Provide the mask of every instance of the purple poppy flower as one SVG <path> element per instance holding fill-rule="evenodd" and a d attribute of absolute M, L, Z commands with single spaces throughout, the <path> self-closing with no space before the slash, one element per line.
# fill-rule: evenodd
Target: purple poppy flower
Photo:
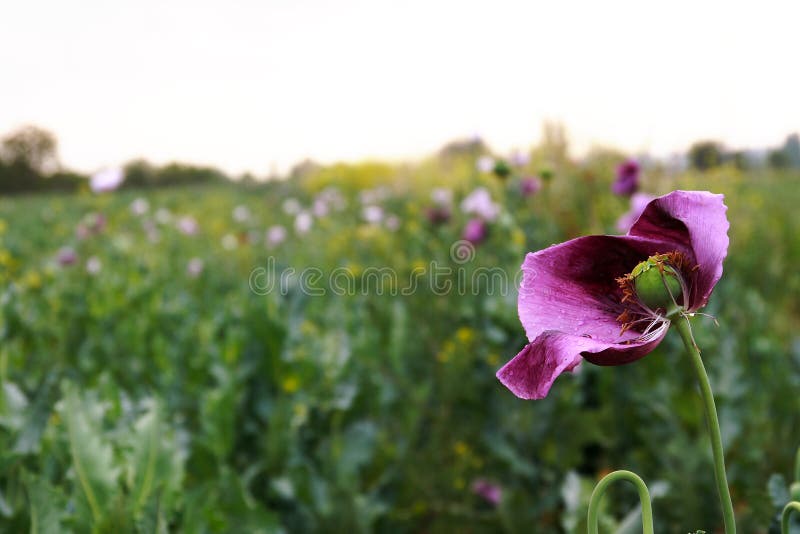
<path fill-rule="evenodd" d="M 630 207 L 629 211 L 619 217 L 616 224 L 617 228 L 620 232 L 627 232 L 633 225 L 650 202 L 656 198 L 655 196 L 645 193 L 637 192 L 632 195 L 630 201 Z"/>
<path fill-rule="evenodd" d="M 582 237 L 527 255 L 522 267 L 524 275 L 518 298 L 519 315 L 529 341 L 522 351 L 497 372 L 498 379 L 518 397 L 537 400 L 546 396 L 553 382 L 561 373 L 572 370 L 584 359 L 598 365 L 622 365 L 644 357 L 661 342 L 670 325 L 669 314 L 647 304 L 637 296 L 634 284 L 634 268 L 639 269 L 642 261 L 655 261 L 660 269 L 669 269 L 680 286 L 672 300 L 686 312 L 692 312 L 704 306 L 722 273 L 722 263 L 727 253 L 729 241 L 727 233 L 729 227 L 722 195 L 693 191 L 676 191 L 651 201 L 626 236 L 590 236 Z"/>
<path fill-rule="evenodd" d="M 640 168 L 638 162 L 630 158 L 617 167 L 616 180 L 612 185 L 612 192 L 617 195 L 628 196 L 637 191 L 639 187 L 639 180 Z"/>
<path fill-rule="evenodd" d="M 498 485 L 480 477 L 474 481 L 471 486 L 472 492 L 482 498 L 490 504 L 496 507 L 500 503 L 502 496 L 502 488 Z"/>
<path fill-rule="evenodd" d="M 485 240 L 488 235 L 488 228 L 486 222 L 480 218 L 473 218 L 468 221 L 463 231 L 462 236 L 463 239 L 468 241 L 475 245 L 480 243 Z"/>
<path fill-rule="evenodd" d="M 57 255 L 57 261 L 60 266 L 69 266 L 75 264 L 78 258 L 77 254 L 73 248 L 68 246 L 60 248 Z"/>
<path fill-rule="evenodd" d="M 428 207 L 425 211 L 425 215 L 427 219 L 430 223 L 434 225 L 438 225 L 446 223 L 450 220 L 451 216 L 451 212 L 449 207 L 443 206 L 434 206 Z"/>
<path fill-rule="evenodd" d="M 525 197 L 531 196 L 535 194 L 540 190 L 542 185 L 540 180 L 536 177 L 524 177 L 520 182 L 520 190 L 521 194 Z"/>

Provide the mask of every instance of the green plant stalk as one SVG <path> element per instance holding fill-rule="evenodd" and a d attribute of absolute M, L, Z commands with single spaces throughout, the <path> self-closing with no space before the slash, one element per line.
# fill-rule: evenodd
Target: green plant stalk
<path fill-rule="evenodd" d="M 701 396 L 705 406 L 707 422 L 711 441 L 715 476 L 723 515 L 725 531 L 726 534 L 735 534 L 736 530 L 735 517 L 726 474 L 720 428 L 714 399 L 707 373 L 703 364 L 699 349 L 694 340 L 688 317 L 680 316 L 672 323 L 681 336 L 696 373 L 700 388 Z"/>
<path fill-rule="evenodd" d="M 800 481 L 800 447 L 798 447 L 796 454 L 795 462 L 794 477 L 794 481 Z"/>
<path fill-rule="evenodd" d="M 800 512 L 800 502 L 792 501 L 787 504 L 784 508 L 782 512 L 781 521 L 781 530 L 782 534 L 790 534 L 790 519 L 793 512 Z"/>
<path fill-rule="evenodd" d="M 632 483 L 636 488 L 641 502 L 642 510 L 642 522 L 644 534 L 653 534 L 654 532 L 652 508 L 651 499 L 646 485 L 640 477 L 631 471 L 619 470 L 606 475 L 595 487 L 590 498 L 587 523 L 588 531 L 589 534 L 598 534 L 598 519 L 600 502 L 605 491 L 609 485 L 619 480 L 626 480 Z"/>

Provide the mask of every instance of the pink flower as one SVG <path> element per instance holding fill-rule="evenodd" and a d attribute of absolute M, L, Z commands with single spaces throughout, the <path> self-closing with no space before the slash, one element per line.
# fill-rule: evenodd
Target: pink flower
<path fill-rule="evenodd" d="M 492 201 L 489 191 L 483 187 L 479 187 L 462 200 L 461 208 L 464 213 L 478 216 L 489 222 L 495 221 L 500 212 L 500 207 Z"/>
<path fill-rule="evenodd" d="M 192 257 L 187 264 L 187 275 L 191 278 L 197 278 L 203 272 L 204 268 L 204 263 L 202 259 L 197 257 Z"/>
<path fill-rule="evenodd" d="M 273 247 L 277 246 L 285 240 L 287 236 L 287 231 L 283 226 L 279 225 L 272 225 L 267 231 L 266 238 L 266 242 L 268 246 Z"/>
<path fill-rule="evenodd" d="M 524 197 L 528 197 L 533 195 L 539 192 L 542 186 L 541 181 L 536 177 L 523 177 L 520 182 L 520 192 Z"/>
<path fill-rule="evenodd" d="M 461 237 L 475 245 L 479 244 L 487 238 L 488 234 L 488 227 L 485 221 L 480 218 L 474 218 L 469 220 L 465 226 Z"/>
<path fill-rule="evenodd" d="M 705 305 L 722 273 L 722 263 L 727 254 L 729 225 L 722 196 L 700 191 L 676 191 L 651 201 L 625 236 L 585 236 L 527 255 L 522 266 L 524 276 L 519 290 L 518 312 L 529 342 L 518 354 L 497 372 L 498 379 L 517 396 L 526 399 L 539 399 L 545 397 L 556 378 L 562 373 L 573 370 L 584 359 L 598 365 L 622 365 L 644 357 L 661 342 L 669 328 L 672 315 L 660 304 L 640 295 L 636 278 L 656 264 L 660 273 L 669 272 L 658 284 L 668 288 L 674 306 L 681 312 L 691 313 Z"/>
<path fill-rule="evenodd" d="M 312 226 L 313 222 L 313 217 L 308 211 L 302 211 L 296 215 L 294 224 L 295 232 L 301 235 L 305 234 L 309 232 Z"/>
<path fill-rule="evenodd" d="M 69 266 L 75 264 L 77 261 L 77 254 L 72 247 L 62 247 L 58 252 L 57 257 L 57 261 L 60 266 Z"/>
<path fill-rule="evenodd" d="M 612 192 L 618 195 L 629 196 L 639 189 L 639 180 L 640 168 L 637 160 L 629 159 L 617 167 L 617 173 L 616 180 L 612 185 Z"/>
<path fill-rule="evenodd" d="M 177 226 L 180 232 L 186 235 L 196 235 L 199 229 L 199 225 L 195 218 L 191 216 L 182 216 L 178 221 Z"/>
<path fill-rule="evenodd" d="M 493 506 L 498 506 L 502 498 L 502 488 L 498 485 L 482 478 L 478 478 L 473 483 L 471 487 L 473 493 L 483 498 L 487 502 Z"/>

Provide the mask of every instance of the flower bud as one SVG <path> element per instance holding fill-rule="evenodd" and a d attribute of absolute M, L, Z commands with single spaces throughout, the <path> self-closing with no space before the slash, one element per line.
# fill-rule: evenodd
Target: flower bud
<path fill-rule="evenodd" d="M 653 256 L 637 265 L 631 273 L 634 284 L 636 295 L 641 302 L 653 310 L 662 309 L 671 314 L 678 310 L 676 304 L 682 296 L 682 287 L 680 279 L 680 273 L 670 265 L 664 262 L 664 256 Z"/>
<path fill-rule="evenodd" d="M 796 501 L 800 501 L 800 481 L 794 481 L 790 486 L 790 492 L 791 500 Z"/>

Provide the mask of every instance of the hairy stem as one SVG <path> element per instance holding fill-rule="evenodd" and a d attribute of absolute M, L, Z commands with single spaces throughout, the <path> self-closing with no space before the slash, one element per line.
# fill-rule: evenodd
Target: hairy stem
<path fill-rule="evenodd" d="M 606 475 L 595 487 L 590 499 L 588 514 L 588 521 L 587 525 L 589 534 L 598 534 L 598 519 L 600 502 L 604 493 L 608 486 L 618 480 L 626 480 L 632 483 L 636 488 L 641 502 L 642 510 L 643 534 L 654 534 L 652 508 L 651 501 L 648 489 L 643 480 L 633 472 L 624 470 L 619 470 Z"/>
<path fill-rule="evenodd" d="M 695 342 L 692 333 L 688 317 L 680 316 L 672 322 L 681 336 L 696 373 L 703 402 L 705 406 L 707 422 L 711 441 L 715 476 L 723 515 L 725 531 L 726 534 L 735 534 L 736 530 L 735 518 L 727 480 L 719 422 L 714 399 L 707 374 L 701 358 L 700 351 Z"/>

